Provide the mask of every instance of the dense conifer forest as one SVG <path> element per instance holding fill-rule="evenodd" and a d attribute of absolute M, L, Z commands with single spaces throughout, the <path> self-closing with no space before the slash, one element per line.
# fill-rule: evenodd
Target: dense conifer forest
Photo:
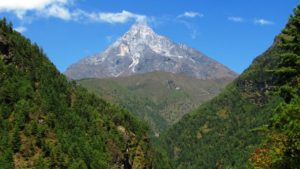
<path fill-rule="evenodd" d="M 273 45 L 263 54 L 255 59 L 250 67 L 246 70 L 218 96 L 211 101 L 201 106 L 196 110 L 188 114 L 181 120 L 165 133 L 162 139 L 172 163 L 172 168 L 271 168 L 278 168 L 294 169 L 300 167 L 300 111 L 299 107 L 300 61 L 300 7 L 297 7 L 294 12 L 290 17 L 286 27 L 279 36 L 276 37 Z"/>
<path fill-rule="evenodd" d="M 43 51 L 37 44 L 33 44 L 19 33 L 14 31 L 11 23 L 7 24 L 6 19 L 0 20 L 0 139 L 0 169 L 21 168 L 70 168 L 75 169 L 92 168 L 96 169 L 103 168 L 121 168 L 125 166 L 135 168 L 149 168 L 151 163 L 148 152 L 149 147 L 147 135 L 146 135 L 148 128 L 127 111 L 111 105 L 95 96 L 73 82 L 69 82 L 64 75 L 58 72 L 54 65 L 48 60 L 46 55 Z"/>

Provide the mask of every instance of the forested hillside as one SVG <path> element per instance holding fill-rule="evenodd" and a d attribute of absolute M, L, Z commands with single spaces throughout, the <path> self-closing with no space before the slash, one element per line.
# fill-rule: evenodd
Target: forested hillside
<path fill-rule="evenodd" d="M 222 91 L 227 84 L 233 80 L 233 78 L 211 79 L 203 80 L 181 75 L 164 72 L 152 72 L 147 74 L 128 76 L 130 77 L 123 77 L 100 79 L 89 79 L 79 80 L 78 83 L 92 92 L 113 103 L 118 104 L 132 112 L 145 121 L 148 122 L 151 128 L 157 135 L 176 122 L 185 114 L 196 108 L 202 103 L 212 98 Z"/>
<path fill-rule="evenodd" d="M 89 93 L 84 89 L 73 83 L 68 82 L 65 76 L 58 72 L 53 64 L 49 61 L 41 48 L 34 44 L 14 30 L 11 24 L 7 24 L 5 19 L 0 21 L 0 169 L 23 168 L 63 168 L 82 169 L 87 168 L 91 169 L 108 168 L 151 168 L 151 163 L 148 139 L 145 133 L 147 133 L 147 127 L 140 122 L 127 111 L 111 105 Z"/>
<path fill-rule="evenodd" d="M 272 46 L 264 53 L 255 59 L 248 69 L 228 86 L 216 97 L 202 105 L 197 109 L 187 114 L 157 139 L 150 139 L 147 135 L 149 131 L 148 126 L 126 110 L 109 103 L 90 93 L 75 82 L 71 82 L 55 68 L 41 48 L 14 30 L 11 23 L 7 23 L 6 19 L 0 20 L 0 169 L 48 169 L 52 168 L 85 169 L 209 169 L 246 169 L 250 168 L 261 169 L 300 169 L 300 5 L 291 16 L 285 28 L 276 38 Z M 107 85 L 113 88 L 108 90 L 109 94 L 114 95 L 117 89 L 125 94 L 123 106 L 136 111 L 136 115 L 154 101 L 143 100 L 153 95 L 147 93 L 142 97 L 128 94 L 131 89 L 140 92 L 141 84 L 130 80 L 125 83 L 130 84 L 128 88 L 119 87 L 115 82 L 106 81 Z M 149 112 L 155 116 L 168 101 L 176 101 L 186 95 L 179 84 L 167 81 L 168 90 L 157 91 L 162 97 L 153 97 L 152 100 L 165 101 Z M 176 117 L 161 117 L 157 120 L 169 120 L 171 124 L 179 119 L 180 111 L 171 106 L 177 111 Z M 91 85 L 96 92 L 96 82 L 87 79 L 79 83 Z M 167 125 L 155 121 L 158 130 L 164 129 Z M 171 97 L 163 98 L 169 94 L 169 90 L 176 90 Z M 196 100 L 192 93 L 188 99 Z M 141 85 L 149 92 L 151 90 L 145 85 Z M 190 92 L 198 90 L 193 85 Z M 130 105 L 134 101 L 137 107 Z M 109 100 L 114 104 L 115 98 Z M 180 81 L 191 81 L 184 78 Z M 205 84 L 210 87 L 213 85 Z"/>
<path fill-rule="evenodd" d="M 286 168 L 300 168 L 299 160 L 300 149 L 299 146 L 300 127 L 299 88 L 300 80 L 299 76 L 300 60 L 300 6 L 290 18 L 286 27 L 282 32 L 275 40 L 274 44 L 263 54 L 254 60 L 251 66 L 237 79 L 231 84 L 218 96 L 209 102 L 201 106 L 196 110 L 186 115 L 163 136 L 162 140 L 167 150 L 167 153 L 171 159 L 172 168 L 186 168 L 190 169 L 209 168 Z"/>
<path fill-rule="evenodd" d="M 275 82 L 274 80 L 275 85 L 272 94 L 280 96 L 284 101 L 276 107 L 272 112 L 272 118 L 266 130 L 268 137 L 254 153 L 252 154 L 251 159 L 256 168 L 273 168 L 282 169 L 280 168 L 293 169 L 300 168 L 300 90 L 300 6 L 295 10 L 294 15 L 290 17 L 290 19 L 286 27 L 278 37 L 278 47 L 283 51 L 279 56 L 279 60 L 278 64 L 275 68 L 270 70 L 270 73 L 274 76 Z"/>

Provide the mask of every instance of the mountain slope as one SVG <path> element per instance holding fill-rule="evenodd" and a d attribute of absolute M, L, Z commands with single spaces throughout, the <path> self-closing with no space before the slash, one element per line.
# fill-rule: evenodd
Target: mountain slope
<path fill-rule="evenodd" d="M 117 77 L 122 76 L 126 76 L 157 71 L 167 72 L 185 75 L 203 79 L 225 78 L 227 77 L 232 78 L 237 77 L 235 73 L 224 66 L 194 49 L 181 44 L 177 44 L 171 41 L 167 38 L 156 34 L 151 28 L 146 25 L 140 24 L 136 24 L 131 27 L 131 29 L 103 52 L 83 59 L 77 63 L 70 66 L 65 73 L 70 79 L 96 78 Z"/>
<path fill-rule="evenodd" d="M 160 132 L 176 122 L 186 113 L 197 107 L 200 104 L 216 96 L 227 84 L 233 80 L 232 78 L 206 80 L 202 80 L 170 73 L 162 72 L 154 72 L 126 77 L 99 79 L 84 79 L 77 82 L 92 92 L 111 102 L 116 103 L 136 114 L 149 123 L 155 133 L 160 133 Z"/>
<path fill-rule="evenodd" d="M 73 83 L 69 83 L 66 78 L 57 71 L 55 67 L 46 57 L 42 49 L 22 36 L 12 28 L 11 24 L 7 25 L 5 19 L 0 20 L 0 139 L 0 165 L 2 169 L 19 168 L 91 168 L 150 168 L 151 164 L 149 156 L 149 147 L 148 140 L 145 134 L 147 131 L 147 127 L 136 119 L 127 111 L 111 105 L 89 93 L 84 89 Z"/>
<path fill-rule="evenodd" d="M 285 101 L 277 106 L 273 112 L 271 120 L 265 133 L 269 136 L 252 154 L 251 159 L 255 168 L 269 168 L 282 169 L 280 168 L 292 169 L 300 167 L 300 93 L 300 5 L 294 11 L 294 15 L 291 16 L 287 25 L 278 38 L 280 48 L 285 52 L 280 55 L 278 66 L 270 71 L 276 80 L 275 82 L 276 86 L 272 93 L 280 96 Z"/>
<path fill-rule="evenodd" d="M 249 161 L 250 157 L 255 150 L 256 168 L 277 168 L 265 164 L 280 160 L 285 152 L 291 161 L 296 162 L 299 155 L 299 149 L 294 147 L 293 151 L 288 151 L 282 150 L 282 144 L 285 148 L 286 143 L 282 141 L 275 144 L 281 144 L 281 148 L 272 151 L 273 154 L 266 154 L 264 149 L 257 149 L 265 138 L 268 131 L 264 126 L 268 125 L 272 116 L 272 112 L 276 112 L 278 105 L 284 104 L 284 98 L 276 92 L 277 88 L 289 84 L 289 82 L 283 79 L 287 77 L 292 77 L 292 79 L 298 79 L 297 83 L 299 84 L 299 77 L 294 68 L 288 67 L 283 70 L 292 72 L 277 77 L 271 70 L 279 70 L 279 72 L 284 72 L 279 68 L 283 56 L 289 51 L 295 52 L 299 55 L 299 25 L 300 8 L 295 11 L 296 16 L 292 16 L 290 20 L 294 21 L 293 25 L 287 26 L 275 41 L 273 45 L 263 54 L 254 60 L 251 66 L 240 76 L 232 83 L 218 96 L 207 103 L 202 105 L 196 110 L 186 115 L 176 124 L 162 137 L 162 141 L 172 162 L 173 168 L 247 168 L 251 167 Z M 299 129 L 294 127 L 299 125 L 299 115 L 297 116 L 294 109 L 294 114 L 286 117 L 282 120 L 280 125 L 290 126 L 292 123 L 294 128 L 289 130 L 292 136 L 290 141 L 294 140 L 294 146 L 299 145 L 295 140 L 299 135 Z M 290 41 L 295 42 L 293 47 L 287 51 L 285 41 Z M 289 55 L 289 64 L 292 65 L 300 61 Z M 288 27 L 292 27 L 293 36 L 284 34 Z M 294 168 L 292 162 L 284 167 L 277 167 L 280 168 Z M 279 153 L 282 155 L 274 157 L 274 152 Z M 263 154 L 270 158 L 260 158 Z M 290 123 L 288 119 L 292 119 L 297 118 Z M 278 82 L 284 82 L 285 84 L 278 84 Z M 285 96 L 289 96 L 288 91 Z M 295 95 L 300 95 L 296 91 Z M 276 120 L 278 115 L 275 114 Z M 292 152 L 292 156 L 288 155 Z"/>

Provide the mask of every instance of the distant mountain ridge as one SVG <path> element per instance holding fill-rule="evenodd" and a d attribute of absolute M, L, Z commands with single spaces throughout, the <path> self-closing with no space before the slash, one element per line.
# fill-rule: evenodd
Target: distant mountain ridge
<path fill-rule="evenodd" d="M 134 24 L 127 33 L 126 33 L 104 51 L 94 55 L 87 57 L 72 65 L 66 70 L 65 74 L 72 79 L 97 78 L 117 77 L 122 76 L 127 76 L 157 71 L 167 72 L 185 75 L 200 79 L 231 78 L 237 77 L 235 73 L 223 65 L 208 57 L 196 50 L 185 45 L 175 43 L 163 36 L 157 34 L 148 26 L 144 24 Z"/>
<path fill-rule="evenodd" d="M 108 101 L 120 105 L 139 116 L 142 119 L 147 122 L 153 131 L 158 134 L 179 120 L 180 120 L 183 115 L 194 109 L 201 104 L 209 100 L 218 94 L 229 83 L 233 80 L 233 78 L 211 79 L 203 80 L 171 73 L 163 72 L 152 72 L 139 75 L 134 75 L 127 77 L 123 77 L 100 79 L 85 79 L 76 81 L 81 85 L 90 91 L 98 95 Z"/>

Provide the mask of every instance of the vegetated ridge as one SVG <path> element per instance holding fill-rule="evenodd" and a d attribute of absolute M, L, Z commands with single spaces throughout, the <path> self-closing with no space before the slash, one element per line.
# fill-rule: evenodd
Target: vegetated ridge
<path fill-rule="evenodd" d="M 149 141 L 146 134 L 148 127 L 138 120 L 127 111 L 118 107 L 111 105 L 87 91 L 73 82 L 68 82 L 66 77 L 60 73 L 55 67 L 47 58 L 42 49 L 25 38 L 19 33 L 13 30 L 12 24 L 7 24 L 5 19 L 0 20 L 0 139 L 0 169 L 46 168 L 94 169 L 105 168 L 133 168 L 137 169 L 144 168 L 151 168 L 151 158 Z"/>
<path fill-rule="evenodd" d="M 169 157 L 171 168 L 197 169 L 202 168 L 256 168 L 267 169 L 271 168 L 280 169 L 284 168 L 293 169 L 300 167 L 300 107 L 299 95 L 300 87 L 300 11 L 300 7 L 298 7 L 290 18 L 287 25 L 280 35 L 276 37 L 273 45 L 264 53 L 255 59 L 249 68 L 246 70 L 220 94 L 209 102 L 202 105 L 197 109 L 186 115 L 177 123 L 168 130 L 161 138 L 163 145 L 166 149 L 165 155 Z M 159 159 L 166 159 L 160 161 L 160 165 L 165 165 L 167 157 Z"/>
<path fill-rule="evenodd" d="M 152 73 L 139 74 L 126 77 L 122 77 L 99 79 L 87 79 L 79 80 L 78 83 L 92 92 L 113 103 L 118 104 L 134 113 L 148 123 L 158 137 L 160 132 L 164 130 L 179 120 L 183 115 L 199 106 L 203 102 L 207 101 L 217 95 L 227 84 L 233 80 L 233 78 L 211 79 L 202 80 L 187 76 L 164 72 L 150 72 Z"/>

